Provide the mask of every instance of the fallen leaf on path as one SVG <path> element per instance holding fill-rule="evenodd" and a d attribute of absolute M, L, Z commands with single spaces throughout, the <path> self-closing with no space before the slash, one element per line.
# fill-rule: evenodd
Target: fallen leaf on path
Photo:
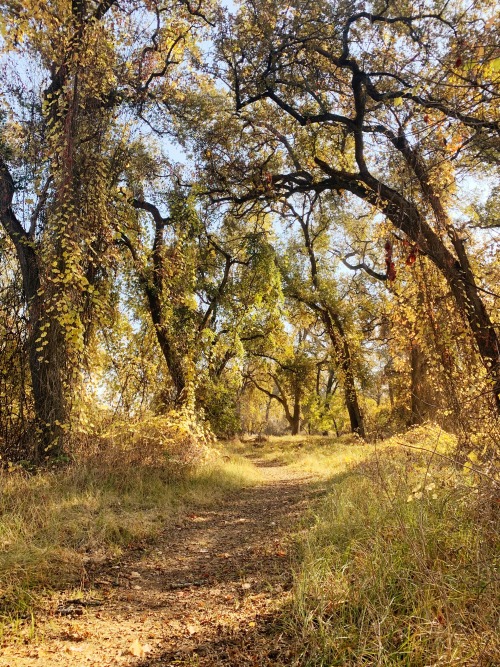
<path fill-rule="evenodd" d="M 168 624 L 172 630 L 176 631 L 180 631 L 182 627 L 182 625 L 178 620 L 174 619 L 173 619 L 169 621 Z"/>
<path fill-rule="evenodd" d="M 90 636 L 90 632 L 85 630 L 81 630 L 70 627 L 68 627 L 61 632 L 60 639 L 67 641 L 80 642 L 85 640 Z"/>
<path fill-rule="evenodd" d="M 190 635 L 196 634 L 200 630 L 199 626 L 198 626 L 194 624 L 187 624 L 186 627 L 187 630 Z"/>
<path fill-rule="evenodd" d="M 82 652 L 84 649 L 84 647 L 80 646 L 67 646 L 64 648 L 65 652 L 70 653 Z"/>
<path fill-rule="evenodd" d="M 143 658 L 147 653 L 151 652 L 152 648 L 149 644 L 142 645 L 140 641 L 136 638 L 130 645 L 128 649 L 129 654 L 139 658 Z"/>

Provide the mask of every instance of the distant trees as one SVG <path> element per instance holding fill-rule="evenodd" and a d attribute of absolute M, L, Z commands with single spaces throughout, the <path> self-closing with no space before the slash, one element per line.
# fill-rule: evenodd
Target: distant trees
<path fill-rule="evenodd" d="M 291 434 L 296 435 L 300 433 L 303 417 L 303 407 L 305 400 L 311 389 L 315 375 L 316 361 L 311 349 L 310 331 L 301 328 L 287 334 L 284 330 L 273 347 L 265 344 L 257 349 L 251 350 L 249 354 L 249 359 L 245 369 L 245 376 L 252 385 L 261 392 L 271 401 L 276 401 L 282 408 Z"/>

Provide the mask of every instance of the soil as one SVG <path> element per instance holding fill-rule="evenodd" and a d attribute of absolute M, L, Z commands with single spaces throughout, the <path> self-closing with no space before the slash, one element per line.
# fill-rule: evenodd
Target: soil
<path fill-rule="evenodd" d="M 318 490 L 315 479 L 274 462 L 255 461 L 266 479 L 263 486 L 245 488 L 229 496 L 215 509 L 185 516 L 175 525 L 170 525 L 151 543 L 134 545 L 118 559 L 105 561 L 89 570 L 83 596 L 76 600 L 74 590 L 51 596 L 37 618 L 35 636 L 30 636 L 29 627 L 17 642 L 5 640 L 0 649 L 0 667 L 103 667 L 120 665 L 139 667 L 200 666 L 247 666 L 290 665 L 293 661 L 291 640 L 287 635 L 284 609 L 289 603 L 292 580 L 290 553 L 292 541 L 291 535 Z"/>

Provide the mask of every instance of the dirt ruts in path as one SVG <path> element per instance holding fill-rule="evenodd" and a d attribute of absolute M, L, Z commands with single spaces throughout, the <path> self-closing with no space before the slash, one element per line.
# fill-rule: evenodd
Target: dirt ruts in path
<path fill-rule="evenodd" d="M 245 666 L 288 665 L 291 660 L 289 644 L 280 625 L 279 610 L 287 603 L 291 582 L 288 535 L 316 491 L 313 478 L 280 465 L 256 460 L 265 478 L 264 486 L 245 488 L 228 496 L 217 508 L 185 516 L 177 525 L 169 527 L 154 543 L 126 552 L 119 561 L 108 561 L 91 572 L 91 588 L 80 603 L 63 594 L 52 600 L 46 618 L 41 618 L 36 640 L 1 647 L 0 667 L 100 667 L 122 665 L 137 667 L 202 666 L 228 665 Z"/>

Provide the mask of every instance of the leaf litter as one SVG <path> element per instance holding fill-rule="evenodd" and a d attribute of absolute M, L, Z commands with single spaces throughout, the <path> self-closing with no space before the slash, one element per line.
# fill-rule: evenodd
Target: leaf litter
<path fill-rule="evenodd" d="M 230 495 L 216 510 L 188 514 L 149 544 L 134 544 L 118 559 L 89 565 L 82 598 L 75 598 L 74 590 L 52 595 L 36 619 L 36 632 L 33 638 L 27 629 L 25 639 L 14 643 L 6 636 L 0 644 L 0 667 L 109 667 L 119 665 L 135 667 L 160 667 L 197 665 L 201 667 L 290 665 L 292 655 L 291 642 L 280 625 L 280 614 L 289 599 L 291 579 L 288 545 L 291 529 L 314 496 L 311 476 L 298 473 L 284 466 L 262 466 L 265 482 L 263 486 L 246 488 Z"/>

